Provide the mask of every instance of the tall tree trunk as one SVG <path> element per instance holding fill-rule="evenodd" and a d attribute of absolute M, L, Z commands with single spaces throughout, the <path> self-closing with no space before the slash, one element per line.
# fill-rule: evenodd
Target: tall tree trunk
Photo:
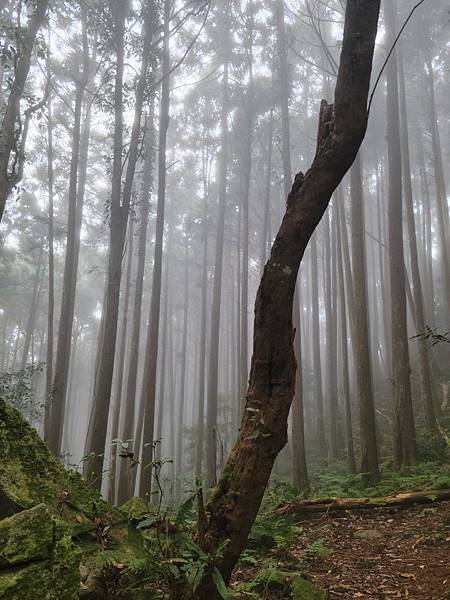
<path fill-rule="evenodd" d="M 26 123 L 21 123 L 20 106 L 20 101 L 23 96 L 31 62 L 31 58 L 37 34 L 44 22 L 48 6 L 48 0 L 36 0 L 31 8 L 27 27 L 21 30 L 19 47 L 15 50 L 17 58 L 12 75 L 12 79 L 0 129 L 0 223 L 3 217 L 7 199 L 14 186 L 18 184 L 22 176 L 23 164 L 25 158 L 24 147 L 26 139 Z M 31 114 L 29 111 L 24 120 L 30 119 Z"/>
<path fill-rule="evenodd" d="M 339 194 L 336 198 L 335 208 L 336 212 L 336 217 L 333 222 L 336 228 L 337 262 L 338 275 L 341 340 L 342 374 L 342 392 L 345 410 L 346 435 L 347 445 L 347 457 L 350 474 L 356 473 L 356 463 L 354 449 L 352 418 L 350 395 L 349 368 L 348 353 L 348 335 L 347 324 L 346 301 L 344 273 L 342 251 L 342 238 L 341 234 L 342 224 L 340 213 L 343 209 L 343 195 Z"/>
<path fill-rule="evenodd" d="M 291 144 L 289 111 L 290 84 L 289 79 L 287 53 L 287 44 L 284 19 L 284 0 L 279 0 L 275 6 L 275 13 L 280 74 L 280 87 L 279 94 L 280 98 L 282 134 L 282 157 L 284 192 L 287 199 L 292 179 L 291 154 Z M 294 476 L 296 484 L 304 491 L 309 490 L 309 480 L 307 471 L 304 432 L 303 399 L 303 383 L 301 359 L 301 343 L 299 294 L 297 283 L 294 302 L 294 328 L 297 333 L 294 341 L 295 355 L 297 365 L 295 395 L 293 401 L 293 426 L 295 430 L 293 437 L 295 444 L 293 451 L 295 456 L 294 461 Z"/>
<path fill-rule="evenodd" d="M 206 165 L 203 165 L 203 212 L 202 235 L 203 252 L 202 273 L 201 308 L 200 342 L 199 355 L 199 386 L 198 393 L 197 438 L 195 475 L 198 480 L 201 476 L 203 455 L 204 425 L 205 389 L 206 361 L 207 310 L 208 272 L 208 191 Z"/>
<path fill-rule="evenodd" d="M 394 48 L 387 70 L 387 129 L 389 176 L 389 205 L 388 209 L 389 229 L 389 257 L 391 300 L 392 362 L 394 417 L 394 467 L 399 468 L 415 463 L 415 437 L 411 393 L 405 286 L 406 282 L 404 262 L 402 202 L 402 168 L 399 121 L 399 95 L 397 71 L 397 54 Z M 392 46 L 394 38 L 395 20 L 392 0 L 385 0 L 385 20 L 388 33 L 387 42 L 388 47 Z"/>
<path fill-rule="evenodd" d="M 442 278 L 442 287 L 443 301 L 447 310 L 447 315 L 450 314 L 450 270 L 448 212 L 448 205 L 441 146 L 439 129 L 436 111 L 435 100 L 433 67 L 429 51 L 427 57 L 428 85 L 428 108 L 431 131 L 433 159 L 436 187 L 436 196 L 437 220 L 439 235 L 440 259 Z"/>
<path fill-rule="evenodd" d="M 410 152 L 407 109 L 403 60 L 400 51 L 398 50 L 399 81 L 401 126 L 400 134 L 404 198 L 406 209 L 411 266 L 412 286 L 414 304 L 413 308 L 417 334 L 425 333 L 425 321 L 422 284 L 420 275 L 415 223 L 410 158 Z M 417 338 L 422 395 L 427 426 L 430 431 L 435 431 L 437 427 L 435 411 L 435 404 L 431 370 L 425 338 Z"/>
<path fill-rule="evenodd" d="M 179 503 L 181 496 L 181 481 L 183 473 L 183 431 L 185 407 L 186 374 L 187 350 L 188 315 L 189 303 L 189 232 L 185 231 L 185 254 L 184 277 L 184 295 L 183 328 L 181 350 L 181 368 L 178 413 L 176 449 L 176 457 L 175 461 L 176 467 L 176 478 L 175 501 Z"/>
<path fill-rule="evenodd" d="M 115 396 L 112 408 L 111 431 L 111 446 L 109 456 L 108 501 L 113 504 L 115 500 L 116 480 L 116 472 L 118 449 L 119 422 L 122 410 L 124 385 L 127 342 L 127 338 L 129 334 L 128 320 L 129 316 L 129 308 L 131 289 L 131 283 L 133 264 L 134 238 L 134 222 L 130 219 L 128 230 L 128 240 L 127 259 L 123 305 L 121 324 L 121 329 L 115 389 Z M 128 399 L 125 395 L 125 405 Z"/>
<path fill-rule="evenodd" d="M 53 374 L 54 336 L 54 307 L 55 303 L 54 294 L 54 181 L 53 158 L 53 120 L 51 95 L 49 95 L 47 107 L 47 175 L 48 197 L 48 298 L 47 321 L 47 342 L 46 365 L 45 404 L 44 429 L 44 438 L 48 441 L 50 423 L 51 393 Z M 49 34 L 47 54 L 46 60 L 47 64 L 47 85 L 51 85 L 50 44 L 50 34 Z"/>
<path fill-rule="evenodd" d="M 343 43 L 334 106 L 322 101 L 316 154 L 311 167 L 304 177 L 298 176 L 288 198 L 286 212 L 275 241 L 258 290 L 255 309 L 254 345 L 247 404 L 238 438 L 226 464 L 221 478 L 206 509 L 200 516 L 200 542 L 207 552 L 214 552 L 225 539 L 229 541 L 216 565 L 225 581 L 229 581 L 233 569 L 246 542 L 248 534 L 256 516 L 276 457 L 287 441 L 287 420 L 295 390 L 295 362 L 292 314 L 294 294 L 299 266 L 308 242 L 328 206 L 331 196 L 355 158 L 367 128 L 367 101 L 379 11 L 379 2 L 374 0 L 347 0 Z M 208 573 L 193 596 L 201 600 L 217 598 L 218 592 Z"/>
<path fill-rule="evenodd" d="M 219 342 L 221 303 L 222 273 L 225 218 L 227 191 L 228 135 L 229 89 L 229 72 L 228 55 L 229 49 L 228 46 L 225 50 L 225 60 L 222 85 L 221 132 L 221 152 L 219 160 L 219 203 L 216 228 L 216 240 L 213 287 L 210 326 L 210 337 L 208 363 L 206 438 L 206 476 L 205 480 L 207 488 L 211 488 L 216 484 L 217 452 L 217 412 L 218 378 Z M 223 22 L 227 32 L 229 16 L 227 12 Z"/>
<path fill-rule="evenodd" d="M 158 190 L 155 247 L 148 334 L 145 354 L 144 371 L 141 399 L 141 405 L 144 409 L 143 424 L 142 457 L 139 489 L 141 494 L 151 494 L 152 468 L 150 467 L 153 457 L 154 425 L 157 371 L 159 340 L 162 267 L 166 189 L 166 158 L 167 132 L 169 124 L 170 75 L 170 52 L 169 48 L 170 36 L 170 16 L 171 4 L 170 0 L 165 0 L 164 7 L 164 35 L 162 65 L 162 82 L 159 125 L 158 167 Z"/>
<path fill-rule="evenodd" d="M 311 298 L 312 320 L 312 353 L 314 388 L 314 407 L 316 415 L 316 424 L 315 422 L 317 447 L 320 460 L 326 459 L 327 449 L 325 432 L 322 377 L 320 339 L 319 298 L 318 275 L 317 240 L 317 233 L 314 233 L 311 238 L 310 249 L 311 247 Z"/>
<path fill-rule="evenodd" d="M 86 455 L 90 455 L 90 460 L 85 462 L 85 474 L 93 477 L 93 486 L 100 490 L 101 485 L 113 373 L 116 342 L 123 254 L 135 172 L 141 138 L 141 124 L 153 35 L 155 26 L 154 20 L 153 0 L 146 2 L 144 10 L 144 38 L 141 62 L 135 93 L 135 104 L 125 177 L 122 191 L 122 159 L 124 126 L 123 119 L 123 109 L 125 24 L 129 7 L 120 0 L 114 0 L 112 6 L 115 25 L 116 69 L 114 99 L 114 138 L 110 219 L 110 232 L 106 298 L 104 309 L 104 328 L 86 444 Z"/>
<path fill-rule="evenodd" d="M 370 345 L 370 334 L 368 318 L 367 280 L 366 269 L 364 206 L 361 172 L 361 161 L 359 153 L 351 170 L 351 197 L 352 213 L 351 234 L 352 246 L 353 294 L 352 304 L 353 324 L 352 332 L 353 352 L 355 364 L 360 423 L 361 470 L 364 479 L 367 483 L 376 481 L 379 477 L 378 452 L 377 446 L 371 358 Z"/>
<path fill-rule="evenodd" d="M 253 120 L 253 97 L 254 93 L 253 76 L 253 30 L 254 26 L 253 5 L 253 0 L 249 0 L 247 4 L 248 22 L 248 38 L 249 42 L 248 55 L 249 85 L 245 100 L 247 104 L 245 108 L 247 128 L 245 132 L 243 159 L 243 170 L 244 176 L 241 207 L 243 215 L 242 232 L 241 311 L 241 325 L 240 364 L 241 379 L 240 386 L 239 418 L 245 404 L 245 396 L 248 384 L 248 291 L 249 269 L 249 209 L 252 162 Z"/>
<path fill-rule="evenodd" d="M 83 100 L 89 76 L 89 57 L 87 31 L 87 20 L 86 9 L 82 8 L 82 37 L 83 51 L 82 60 L 83 64 L 82 73 L 78 68 L 78 73 L 75 83 L 76 88 L 74 114 L 68 200 L 69 205 L 68 210 L 67 235 L 62 294 L 54 374 L 51 396 L 50 420 L 47 444 L 54 454 L 59 455 L 61 448 L 66 401 L 72 337 L 72 330 L 75 306 L 75 300 L 79 247 L 79 229 L 81 223 L 77 216 L 82 209 L 76 204 L 83 201 L 78 193 L 78 173 L 80 154 L 81 132 L 81 123 Z"/>

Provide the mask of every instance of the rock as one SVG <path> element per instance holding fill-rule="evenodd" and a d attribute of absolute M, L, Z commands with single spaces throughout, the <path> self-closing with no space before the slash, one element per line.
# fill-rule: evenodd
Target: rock
<path fill-rule="evenodd" d="M 50 452 L 35 430 L 27 423 L 17 411 L 0 398 L 0 599 L 5 600 L 70 600 L 81 597 L 103 600 L 111 597 L 111 588 L 120 600 L 135 600 L 145 598 L 146 587 L 140 580 L 149 580 L 149 558 L 142 533 L 136 528 L 134 520 L 143 510 L 142 501 L 135 499 L 125 511 L 110 505 L 99 496 L 77 472 L 67 470 Z M 125 589 L 139 590 L 125 593 Z M 82 571 L 80 591 L 80 566 Z"/>
<path fill-rule="evenodd" d="M 77 600 L 79 593 L 79 566 L 81 551 L 72 541 L 64 524 L 53 518 L 45 505 L 42 504 L 0 521 L 0 599 L 5 600 L 66 600 Z"/>
<path fill-rule="evenodd" d="M 55 524 L 45 505 L 42 504 L 0 521 L 0 569 L 31 561 L 49 559 L 52 553 L 54 544 L 54 534 Z"/>
<path fill-rule="evenodd" d="M 365 540 L 377 540 L 382 538 L 383 536 L 381 532 L 377 530 L 368 529 L 366 530 L 358 530 L 353 533 L 353 537 L 358 539 Z"/>

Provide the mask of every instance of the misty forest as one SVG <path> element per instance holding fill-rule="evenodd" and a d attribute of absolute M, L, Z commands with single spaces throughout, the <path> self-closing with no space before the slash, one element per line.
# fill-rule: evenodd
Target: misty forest
<path fill-rule="evenodd" d="M 229 600 L 449 599 L 450 589 L 450 4 L 439 0 L 0 0 L 0 599 L 5 600 Z"/>

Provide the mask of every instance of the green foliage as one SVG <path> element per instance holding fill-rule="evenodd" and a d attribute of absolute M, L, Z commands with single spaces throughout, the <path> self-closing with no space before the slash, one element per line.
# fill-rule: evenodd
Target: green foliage
<path fill-rule="evenodd" d="M 336 465 L 326 468 L 322 468 L 312 472 L 311 483 L 313 497 L 370 497 L 386 495 L 402 491 L 444 487 L 450 487 L 450 463 L 432 462 L 422 462 L 413 467 L 405 468 L 401 471 L 393 471 L 391 462 L 387 462 L 381 465 L 381 480 L 370 487 L 365 487 L 360 475 L 349 475 L 344 465 Z"/>
<path fill-rule="evenodd" d="M 419 460 L 426 462 L 435 462 L 441 464 L 450 461 L 450 446 L 441 434 L 433 433 L 425 429 L 419 429 L 416 434 L 417 448 L 417 453 Z"/>
<path fill-rule="evenodd" d="M 326 596 L 324 592 L 315 586 L 301 575 L 296 573 L 282 571 L 273 566 L 261 569 L 253 581 L 239 585 L 237 589 L 253 600 L 259 600 L 273 598 L 282 598 L 288 600 L 325 600 Z"/>
<path fill-rule="evenodd" d="M 313 555 L 320 558 L 329 555 L 329 550 L 325 543 L 325 538 L 319 538 L 307 546 L 306 551 L 309 555 Z"/>

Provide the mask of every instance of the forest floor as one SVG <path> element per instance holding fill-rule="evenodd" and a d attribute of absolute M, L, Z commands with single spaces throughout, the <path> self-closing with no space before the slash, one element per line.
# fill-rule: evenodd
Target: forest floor
<path fill-rule="evenodd" d="M 277 547 L 273 548 L 261 563 L 243 565 L 235 575 L 236 582 L 249 581 L 267 564 L 282 571 L 296 571 L 306 575 L 312 582 L 326 591 L 330 600 L 361 598 L 369 600 L 404 598 L 419 600 L 439 600 L 450 599 L 450 501 L 432 504 L 433 506 L 417 506 L 401 508 L 347 511 L 337 518 L 325 515 L 318 519 L 305 521 L 296 524 L 297 534 L 282 551 Z M 244 600 L 247 595 L 243 594 L 236 597 Z M 265 597 L 272 598 L 269 592 Z"/>

